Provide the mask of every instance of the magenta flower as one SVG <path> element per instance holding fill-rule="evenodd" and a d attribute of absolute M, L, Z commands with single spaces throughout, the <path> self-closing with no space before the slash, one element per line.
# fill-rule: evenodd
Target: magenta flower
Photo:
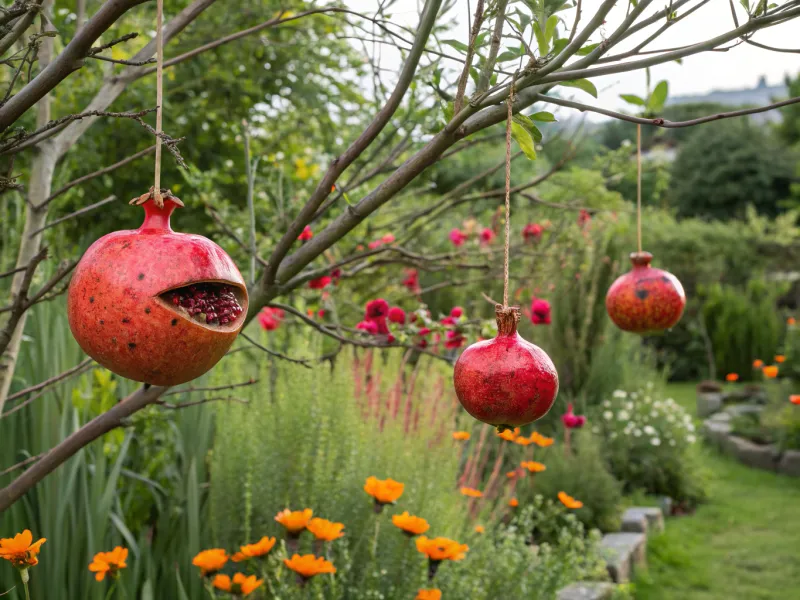
<path fill-rule="evenodd" d="M 524 227 L 522 232 L 525 242 L 538 241 L 541 237 L 544 230 L 543 226 L 537 223 L 538 224 L 528 224 Z"/>
<path fill-rule="evenodd" d="M 548 301 L 534 298 L 531 303 L 530 316 L 531 320 L 534 325 L 544 324 L 546 325 L 551 324 L 551 306 Z"/>
<path fill-rule="evenodd" d="M 586 417 L 583 415 L 575 415 L 573 411 L 573 404 L 569 402 L 567 412 L 561 416 L 562 422 L 566 428 L 570 429 L 581 428 L 586 422 Z"/>
<path fill-rule="evenodd" d="M 486 227 L 480 233 L 480 240 L 482 245 L 486 245 L 491 243 L 494 239 L 495 235 L 494 231 L 490 228 Z"/>
<path fill-rule="evenodd" d="M 322 276 L 322 277 L 309 281 L 309 287 L 312 289 L 323 289 L 329 285 L 332 281 L 332 278 L 329 276 Z"/>
<path fill-rule="evenodd" d="M 391 307 L 388 312 L 388 320 L 391 322 L 396 323 L 401 325 L 405 324 L 406 318 L 406 313 L 402 308 L 398 307 Z"/>
<path fill-rule="evenodd" d="M 375 336 L 378 332 L 378 327 L 376 321 L 366 320 L 360 322 L 356 325 L 356 329 L 364 331 Z"/>
<path fill-rule="evenodd" d="M 388 315 L 389 307 L 388 302 L 382 298 L 378 298 L 367 302 L 365 309 L 365 318 L 368 320 L 373 320 L 385 317 Z"/>
<path fill-rule="evenodd" d="M 450 241 L 457 247 L 461 246 L 465 243 L 467 239 L 467 235 L 457 228 L 450 231 L 449 237 Z"/>
<path fill-rule="evenodd" d="M 463 314 L 463 308 L 459 306 L 457 306 L 452 308 L 450 312 L 450 316 L 456 319 L 460 318 Z"/>
<path fill-rule="evenodd" d="M 313 238 L 313 233 L 309 225 L 306 225 L 301 233 L 297 239 L 304 242 L 309 240 Z"/>

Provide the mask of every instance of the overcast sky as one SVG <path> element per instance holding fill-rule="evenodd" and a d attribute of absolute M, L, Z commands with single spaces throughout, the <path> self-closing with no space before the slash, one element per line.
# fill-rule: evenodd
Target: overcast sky
<path fill-rule="evenodd" d="M 656 66 L 651 69 L 653 80 L 667 79 L 670 84 L 670 95 L 702 94 L 715 89 L 739 89 L 755 86 L 763 74 L 771 85 L 781 83 L 785 74 L 797 74 L 800 70 L 800 54 L 770 52 L 747 44 L 742 44 L 727 52 L 707 52 L 684 59 L 683 64 L 671 63 Z M 669 48 L 704 41 L 734 28 L 728 0 L 711 0 L 708 4 L 670 28 L 667 33 L 650 45 L 650 49 Z M 600 91 L 600 98 L 596 104 L 612 109 L 619 109 L 626 105 L 619 99 L 620 92 L 644 95 L 645 77 L 644 71 L 599 77 L 593 80 Z M 777 47 L 800 48 L 800 17 L 794 21 L 758 32 L 753 39 Z M 418 0 L 398 0 L 390 11 L 392 20 L 413 28 L 417 25 Z M 466 42 L 468 37 L 467 26 L 467 0 L 457 0 L 458 7 L 447 16 L 457 20 L 450 37 Z M 609 36 L 624 17 L 627 0 L 620 0 L 607 18 L 603 31 Z M 395 49 L 384 46 L 382 53 L 382 67 L 396 70 L 400 63 L 399 53 Z M 363 12 L 374 12 L 378 0 L 346 0 L 346 5 Z M 619 46 L 619 51 L 630 49 L 654 31 L 658 26 L 652 26 Z M 603 0 L 583 0 L 582 22 L 585 23 Z M 664 8 L 666 1 L 657 1 L 651 10 L 645 12 L 645 16 Z M 574 17 L 574 10 L 560 13 L 571 26 Z M 739 12 L 740 23 L 744 21 L 744 12 L 738 1 L 734 0 Z M 579 92 L 581 101 L 592 100 L 588 95 Z M 602 38 L 595 34 L 589 41 L 598 43 Z"/>

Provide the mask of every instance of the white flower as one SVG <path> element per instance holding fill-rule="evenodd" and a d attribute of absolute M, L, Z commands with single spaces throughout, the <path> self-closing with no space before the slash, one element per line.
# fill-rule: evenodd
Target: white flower
<path fill-rule="evenodd" d="M 651 444 L 654 446 L 658 446 L 661 444 L 661 440 L 657 437 L 655 437 L 651 439 Z"/>
<path fill-rule="evenodd" d="M 696 431 L 695 430 L 695 427 L 693 423 L 688 423 L 686 426 L 687 431 L 692 432 Z"/>
<path fill-rule="evenodd" d="M 647 382 L 646 387 L 648 390 L 652 390 L 654 386 L 653 382 Z"/>
<path fill-rule="evenodd" d="M 658 416 L 659 413 L 655 410 L 653 410 L 650 412 L 650 416 L 654 418 Z"/>
<path fill-rule="evenodd" d="M 653 403 L 652 402 L 652 398 L 649 396 L 645 396 L 644 401 L 644 403 L 649 404 Z"/>
<path fill-rule="evenodd" d="M 639 437 L 642 435 L 642 431 L 640 429 L 636 428 L 635 430 L 634 428 L 633 434 L 635 437 Z"/>
<path fill-rule="evenodd" d="M 620 410 L 617 415 L 617 419 L 621 421 L 625 421 L 629 419 L 630 417 L 629 413 L 625 410 Z"/>
<path fill-rule="evenodd" d="M 627 410 L 631 411 L 634 409 L 634 405 L 632 402 L 628 402 L 624 405 Z"/>
<path fill-rule="evenodd" d="M 610 408 L 611 406 L 611 402 L 608 400 L 604 400 L 603 402 L 603 406 L 606 408 Z"/>
<path fill-rule="evenodd" d="M 687 442 L 691 444 L 695 443 L 696 439 L 697 438 L 693 435 L 687 435 L 686 440 Z"/>
<path fill-rule="evenodd" d="M 666 420 L 671 423 L 674 423 L 675 419 L 674 415 L 670 414 L 668 416 L 667 414 Z"/>
<path fill-rule="evenodd" d="M 591 429 L 594 434 L 599 434 L 600 432 L 600 428 L 596 426 L 595 426 Z"/>
<path fill-rule="evenodd" d="M 615 398 L 625 398 L 627 397 L 627 393 L 623 390 L 615 390 L 612 395 Z"/>
<path fill-rule="evenodd" d="M 676 444 L 675 440 L 673 439 L 672 438 L 669 442 L 670 446 L 675 446 Z"/>
<path fill-rule="evenodd" d="M 607 420 L 611 420 L 613 418 L 613 414 L 612 412 L 607 410 L 603 412 L 603 418 Z"/>
<path fill-rule="evenodd" d="M 609 437 L 609 439 L 613 440 L 614 439 L 617 437 L 617 433 L 616 432 L 612 432 Z"/>
<path fill-rule="evenodd" d="M 654 435 L 656 431 L 652 426 L 648 425 L 644 427 L 644 432 L 648 435 Z"/>
<path fill-rule="evenodd" d="M 633 392 L 630 394 L 630 398 L 632 399 L 636 399 L 638 396 L 639 395 L 635 392 Z"/>

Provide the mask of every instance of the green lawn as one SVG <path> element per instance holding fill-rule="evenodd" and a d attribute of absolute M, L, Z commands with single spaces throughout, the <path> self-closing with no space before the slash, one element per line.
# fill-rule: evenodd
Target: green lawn
<path fill-rule="evenodd" d="M 698 600 L 725 599 L 770 600 L 800 598 L 800 479 L 780 476 L 746 467 L 705 447 L 701 452 L 709 477 L 709 501 L 700 507 L 693 516 L 669 519 L 665 534 L 650 539 L 648 546 L 648 571 L 640 574 L 635 583 L 636 600 Z M 674 385 L 667 390 L 675 399 L 694 413 L 694 390 L 692 385 Z"/>

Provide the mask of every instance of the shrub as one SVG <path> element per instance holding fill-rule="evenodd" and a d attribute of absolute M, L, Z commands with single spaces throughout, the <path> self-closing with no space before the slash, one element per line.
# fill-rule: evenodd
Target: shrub
<path fill-rule="evenodd" d="M 662 399 L 652 385 L 633 392 L 616 390 L 610 398 L 605 400 L 592 428 L 604 436 L 606 453 L 613 474 L 622 481 L 626 491 L 641 489 L 650 494 L 665 495 L 679 501 L 697 502 L 705 497 L 703 481 L 691 448 L 696 441 L 695 427 L 688 412 L 670 398 Z"/>
<path fill-rule="evenodd" d="M 723 389 L 722 385 L 718 381 L 712 380 L 704 380 L 697 384 L 696 388 L 697 392 L 702 392 L 700 393 L 709 392 L 721 392 Z"/>

